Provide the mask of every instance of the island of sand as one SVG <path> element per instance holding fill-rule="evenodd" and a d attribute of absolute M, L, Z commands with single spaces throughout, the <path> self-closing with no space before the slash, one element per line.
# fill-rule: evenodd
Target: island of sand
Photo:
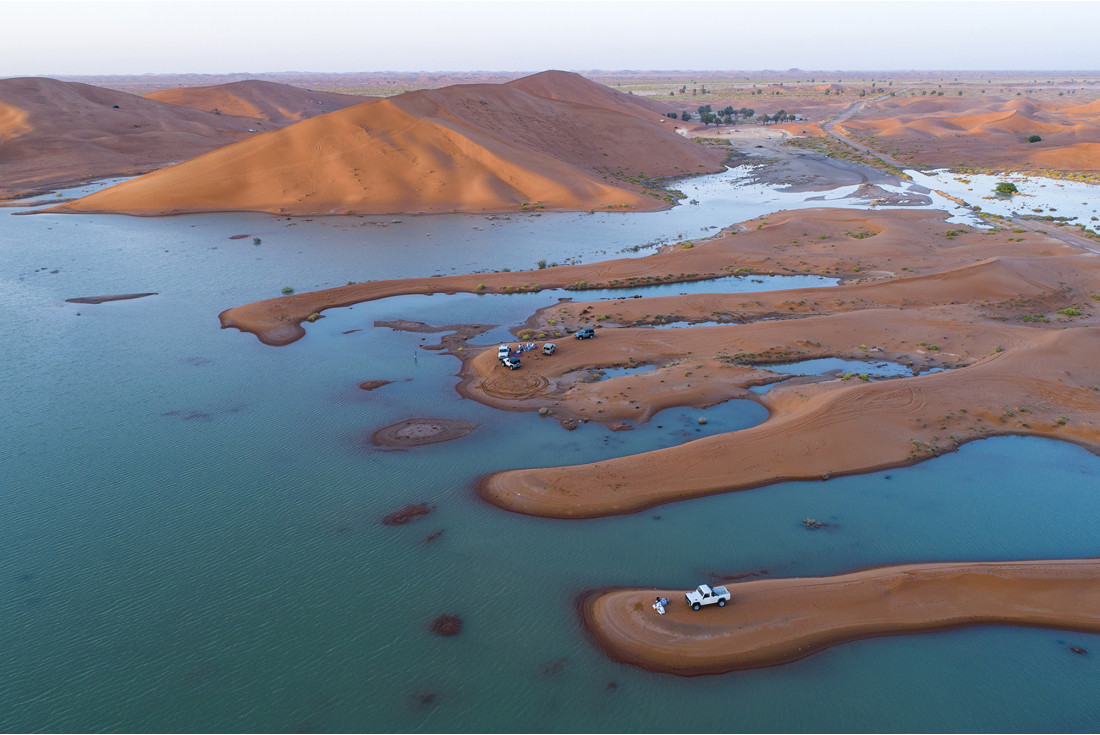
<path fill-rule="evenodd" d="M 1094 633 L 1100 632 L 1100 559 L 1077 559 L 1009 562 L 937 563 L 888 566 L 834 576 L 752 580 L 729 586 L 733 599 L 724 607 L 711 606 L 695 611 L 684 601 L 684 590 L 638 588 L 591 592 L 582 597 L 583 618 L 590 632 L 610 658 L 655 671 L 686 676 L 717 673 L 789 663 L 838 644 L 871 637 L 929 632 L 978 625 L 1010 625 L 1054 628 Z M 656 596 L 671 600 L 662 616 L 651 607 Z"/>
<path fill-rule="evenodd" d="M 157 215 L 221 211 L 255 211 L 282 214 L 351 214 L 525 211 L 544 210 L 650 210 L 669 206 L 675 198 L 655 184 L 653 178 L 718 171 L 729 151 L 701 146 L 676 133 L 674 122 L 660 113 L 654 103 L 614 91 L 569 72 L 546 72 L 504 84 L 457 85 L 436 90 L 423 90 L 372 101 L 296 123 L 103 190 L 49 211 Z"/>

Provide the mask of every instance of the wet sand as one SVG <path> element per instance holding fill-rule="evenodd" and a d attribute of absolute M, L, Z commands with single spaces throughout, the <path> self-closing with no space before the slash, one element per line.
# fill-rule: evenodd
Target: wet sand
<path fill-rule="evenodd" d="M 149 296 L 158 295 L 157 292 L 147 292 L 143 293 L 138 293 L 84 297 L 77 297 L 66 299 L 66 303 L 93 304 L 99 304 L 112 301 L 137 299 Z"/>
<path fill-rule="evenodd" d="M 400 447 L 411 447 L 454 440 L 467 435 L 476 429 L 475 424 L 454 419 L 440 418 L 416 418 L 405 420 L 385 427 L 375 432 L 371 438 L 373 443 L 379 446 Z"/>
<path fill-rule="evenodd" d="M 789 663 L 834 645 L 870 637 L 929 632 L 976 625 L 1018 625 L 1100 633 L 1100 559 L 1075 559 L 1042 561 L 910 564 L 868 569 L 838 576 L 755 580 L 726 585 L 733 597 L 725 607 L 709 606 L 695 612 L 685 603 L 684 590 L 637 588 L 590 592 L 581 599 L 584 622 L 609 657 L 654 671 L 686 676 L 717 673 Z M 658 595 L 670 599 L 665 616 L 658 615 L 651 605 Z"/>

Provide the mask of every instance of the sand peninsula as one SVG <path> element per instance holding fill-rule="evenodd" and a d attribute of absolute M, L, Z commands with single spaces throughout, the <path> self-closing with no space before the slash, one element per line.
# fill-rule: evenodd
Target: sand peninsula
<path fill-rule="evenodd" d="M 610 658 L 654 671 L 685 676 L 710 674 L 789 663 L 837 644 L 871 637 L 928 632 L 978 625 L 1009 625 L 1045 627 L 1094 633 L 1100 632 L 1100 559 L 1075 559 L 1034 561 L 912 564 L 867 569 L 835 576 L 751 580 L 728 586 L 733 596 L 724 609 L 713 606 L 694 611 L 684 602 L 684 590 L 641 588 L 589 592 L 582 596 L 582 613 L 589 630 Z M 666 615 L 658 615 L 651 605 L 658 595 L 670 599 Z"/>
<path fill-rule="evenodd" d="M 1059 438 L 1100 452 L 1100 331 L 1095 307 L 1100 291 L 1100 265 L 1088 238 L 1040 222 L 983 230 L 946 223 L 944 212 L 922 210 L 805 210 L 768 215 L 687 248 L 677 244 L 651 256 L 523 272 L 477 274 L 372 282 L 252 303 L 222 312 L 222 325 L 256 333 L 267 344 L 285 344 L 305 334 L 300 321 L 326 308 L 406 293 L 507 292 L 569 286 L 624 287 L 624 298 L 599 302 L 565 301 L 536 313 L 518 333 L 521 339 L 558 340 L 559 352 L 511 372 L 498 365 L 494 349 L 450 351 L 463 360 L 461 394 L 503 409 L 545 412 L 562 421 L 640 422 L 669 405 L 709 406 L 736 397 L 759 401 L 771 414 L 761 425 L 652 452 L 584 465 L 504 471 L 483 478 L 477 488 L 483 499 L 510 511 L 556 518 L 585 518 L 636 512 L 662 503 L 797 479 L 821 479 L 912 464 L 988 436 L 1015 434 Z M 634 298 L 630 286 L 752 273 L 807 273 L 837 276 L 842 285 L 785 291 Z M 915 369 L 952 368 L 942 372 L 889 380 L 840 379 L 792 380 L 761 396 L 746 389 L 786 379 L 756 366 L 823 357 L 901 362 Z M 594 369 L 655 364 L 649 372 L 588 383 Z M 560 337 L 585 326 L 597 326 L 597 339 L 581 342 Z M 653 324 L 723 321 L 687 329 L 652 329 Z"/>
<path fill-rule="evenodd" d="M 617 92 L 572 73 L 549 71 L 502 84 L 457 85 L 435 90 L 421 90 L 372 101 L 302 121 L 122 183 L 46 211 L 112 213 L 151 216 L 203 212 L 252 211 L 294 215 L 528 211 L 533 210 L 652 210 L 669 206 L 676 200 L 652 179 L 718 171 L 730 151 L 702 146 L 678 134 L 658 103 Z"/>

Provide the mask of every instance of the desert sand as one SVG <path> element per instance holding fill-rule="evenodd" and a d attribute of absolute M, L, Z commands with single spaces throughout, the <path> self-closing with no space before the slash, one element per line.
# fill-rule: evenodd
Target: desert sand
<path fill-rule="evenodd" d="M 256 211 L 285 214 L 411 213 L 613 209 L 648 210 L 669 206 L 673 199 L 646 178 L 717 171 L 729 152 L 700 146 L 673 131 L 673 124 L 643 102 L 566 72 L 546 72 L 502 85 L 464 85 L 409 93 L 369 102 L 298 123 L 115 186 L 49 211 L 158 215 L 218 211 Z"/>
<path fill-rule="evenodd" d="M 309 100 L 318 99 L 326 104 L 313 106 L 323 112 L 364 101 L 351 95 L 317 96 L 302 89 L 265 82 L 245 83 L 209 88 L 202 93 L 176 89 L 144 97 L 76 82 L 65 82 L 44 78 L 0 79 L 0 198 L 24 197 L 58 187 L 116 176 L 132 176 L 191 158 L 254 135 L 248 131 L 272 130 L 302 117 L 309 108 Z M 164 102 L 194 100 L 196 109 Z"/>
<path fill-rule="evenodd" d="M 917 633 L 980 625 L 1020 625 L 1100 633 L 1100 559 L 915 564 L 873 568 L 836 576 L 754 580 L 728 585 L 733 598 L 723 609 L 712 605 L 695 612 L 686 603 L 683 590 L 638 588 L 597 591 L 583 596 L 583 618 L 592 634 L 610 658 L 652 670 L 686 676 L 716 673 L 788 663 L 838 644 L 870 637 Z M 658 615 L 651 605 L 658 595 L 670 599 L 666 615 Z"/>
<path fill-rule="evenodd" d="M 510 291 L 585 283 L 598 287 L 624 287 L 623 300 L 563 302 L 536 313 L 518 333 L 521 339 L 556 340 L 559 352 L 551 358 L 528 359 L 520 371 L 501 368 L 491 347 L 479 353 L 451 351 L 464 359 L 460 393 L 498 408 L 546 412 L 561 421 L 640 422 L 673 405 L 707 406 L 736 397 L 760 401 L 771 415 L 758 426 L 648 453 L 579 466 L 505 471 L 482 478 L 477 490 L 485 500 L 514 512 L 560 518 L 593 517 L 634 512 L 667 502 L 795 479 L 820 479 L 911 464 L 986 436 L 1016 434 L 1055 437 L 1100 452 L 1100 368 L 1095 361 L 1100 333 L 1093 306 L 1100 291 L 1100 267 L 1087 238 L 1040 223 L 990 232 L 948 224 L 943 213 L 923 210 L 806 210 L 778 213 L 742 224 L 710 240 L 672 246 L 653 256 L 531 271 L 372 282 L 252 303 L 222 313 L 222 325 L 253 332 L 268 344 L 284 344 L 303 336 L 302 319 L 324 309 L 402 293 Z M 715 293 L 634 299 L 631 286 L 747 273 L 813 273 L 841 277 L 841 286 L 746 294 Z M 761 396 L 746 389 L 784 378 L 753 366 L 821 357 L 896 361 L 916 369 L 954 368 L 917 377 L 876 381 L 829 379 L 791 381 Z M 595 368 L 658 365 L 650 372 L 590 383 Z M 597 339 L 582 341 L 559 338 L 583 326 L 597 326 Z M 718 325 L 656 331 L 650 324 L 717 321 Z"/>
<path fill-rule="evenodd" d="M 180 87 L 149 92 L 141 97 L 164 103 L 221 114 L 260 119 L 275 123 L 288 124 L 369 101 L 372 97 L 317 91 L 262 80 L 249 80 L 225 84 L 196 87 Z"/>
<path fill-rule="evenodd" d="M 268 345 L 286 345 L 307 335 L 302 324 L 324 310 L 395 295 L 457 292 L 496 293 L 570 287 L 574 299 L 536 312 L 515 333 L 520 340 L 556 341 L 556 355 L 526 357 L 521 371 L 504 370 L 491 349 L 469 350 L 470 329 L 441 338 L 439 346 L 461 360 L 459 392 L 506 411 L 537 411 L 569 425 L 588 420 L 626 429 L 673 405 L 705 407 L 736 398 L 758 401 L 769 413 L 760 425 L 651 452 L 584 465 L 497 472 L 478 482 L 479 497 L 507 511 L 553 518 L 588 518 L 637 512 L 660 504 L 798 479 L 821 479 L 917 463 L 986 436 L 1014 434 L 1059 438 L 1100 453 L 1100 276 L 1096 243 L 1074 230 L 1019 220 L 992 220 L 988 231 L 948 223 L 944 213 L 921 210 L 806 210 L 781 212 L 731 226 L 712 238 L 672 245 L 649 257 L 526 271 L 370 282 L 241 305 L 220 314 L 222 326 L 252 333 Z M 634 99 L 568 73 L 550 72 L 500 85 L 463 85 L 378 99 L 289 125 L 53 209 L 155 215 L 210 211 L 259 211 L 286 214 L 489 212 L 516 210 L 654 209 L 671 204 L 653 179 L 717 170 L 730 148 L 695 144 L 692 135 L 725 137 L 754 156 L 779 156 L 783 136 L 822 134 L 823 128 L 807 122 L 732 135 L 662 118 L 667 101 Z M 693 613 L 675 590 L 637 589 L 594 592 L 584 597 L 584 619 L 609 656 L 657 671 L 690 675 L 785 663 L 846 640 L 985 624 L 1015 624 L 1100 632 L 1098 560 L 907 564 L 826 578 L 756 580 L 735 585 L 732 605 Z M 845 88 L 827 83 L 818 91 L 835 93 L 822 109 L 839 116 L 823 130 L 890 150 L 888 160 L 1084 171 L 1096 168 L 1095 103 L 1001 98 L 877 98 L 854 104 L 833 101 Z M 761 366 L 820 357 L 894 361 L 910 366 L 912 377 L 877 380 L 853 375 L 789 378 Z M 839 286 L 759 293 L 723 293 L 724 277 L 812 273 L 837 278 Z M 803 165 L 803 188 L 842 174 L 866 185 L 857 195 L 868 200 L 890 176 L 819 161 Z M 443 419 L 393 424 L 384 443 L 406 446 L 451 438 Z M 715 279 L 715 293 L 639 298 L 641 285 Z M 0 132 L 16 141 L 37 128 L 24 107 L 0 107 Z M 294 105 L 263 107 L 241 94 L 225 108 L 289 121 Z M 657 366 L 649 372 L 594 382 L 600 368 Z M 222 98 L 209 91 L 163 97 L 202 108 Z M 589 287 L 624 289 L 622 300 L 583 301 Z M 669 615 L 659 616 L 648 606 L 655 594 L 674 599 Z M 569 335 L 591 325 L 598 338 L 581 342 Z M 653 329 L 672 322 L 711 324 L 684 329 Z M 747 389 L 781 382 L 764 396 Z M 1023 143 L 1030 134 L 1042 134 L 1044 145 Z"/>
<path fill-rule="evenodd" d="M 1100 100 L 1083 101 L 1072 97 L 1042 100 L 1026 97 L 1010 97 L 999 95 L 971 95 L 962 96 L 929 96 L 888 98 L 869 103 L 854 118 L 838 123 L 837 128 L 877 149 L 891 152 L 911 165 L 953 168 L 964 167 L 1036 171 L 1099 172 L 1100 165 Z M 1033 143 L 1027 141 L 1033 134 L 1042 139 Z"/>

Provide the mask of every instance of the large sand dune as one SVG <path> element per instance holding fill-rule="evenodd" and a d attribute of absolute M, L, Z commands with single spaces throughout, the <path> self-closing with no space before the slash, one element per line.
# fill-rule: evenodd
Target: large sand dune
<path fill-rule="evenodd" d="M 144 98 L 184 107 L 223 114 L 261 119 L 276 123 L 287 124 L 362 103 L 375 98 L 311 90 L 262 80 L 248 80 L 219 85 L 196 87 L 181 87 L 150 92 L 143 95 Z"/>
<path fill-rule="evenodd" d="M 694 143 L 673 132 L 656 112 L 574 74 L 550 72 L 504 85 L 462 85 L 377 100 L 304 121 L 99 192 L 57 209 L 78 212 L 116 212 L 151 215 L 206 211 L 260 211 L 290 214 L 497 211 L 533 208 L 580 210 L 596 208 L 654 209 L 667 204 L 663 195 L 626 179 L 716 171 L 726 154 Z"/>
<path fill-rule="evenodd" d="M 0 79 L 0 198 L 20 195 L 62 184 L 112 176 L 138 174 L 169 163 L 184 160 L 244 138 L 263 121 L 184 108 L 89 85 L 42 78 Z"/>

